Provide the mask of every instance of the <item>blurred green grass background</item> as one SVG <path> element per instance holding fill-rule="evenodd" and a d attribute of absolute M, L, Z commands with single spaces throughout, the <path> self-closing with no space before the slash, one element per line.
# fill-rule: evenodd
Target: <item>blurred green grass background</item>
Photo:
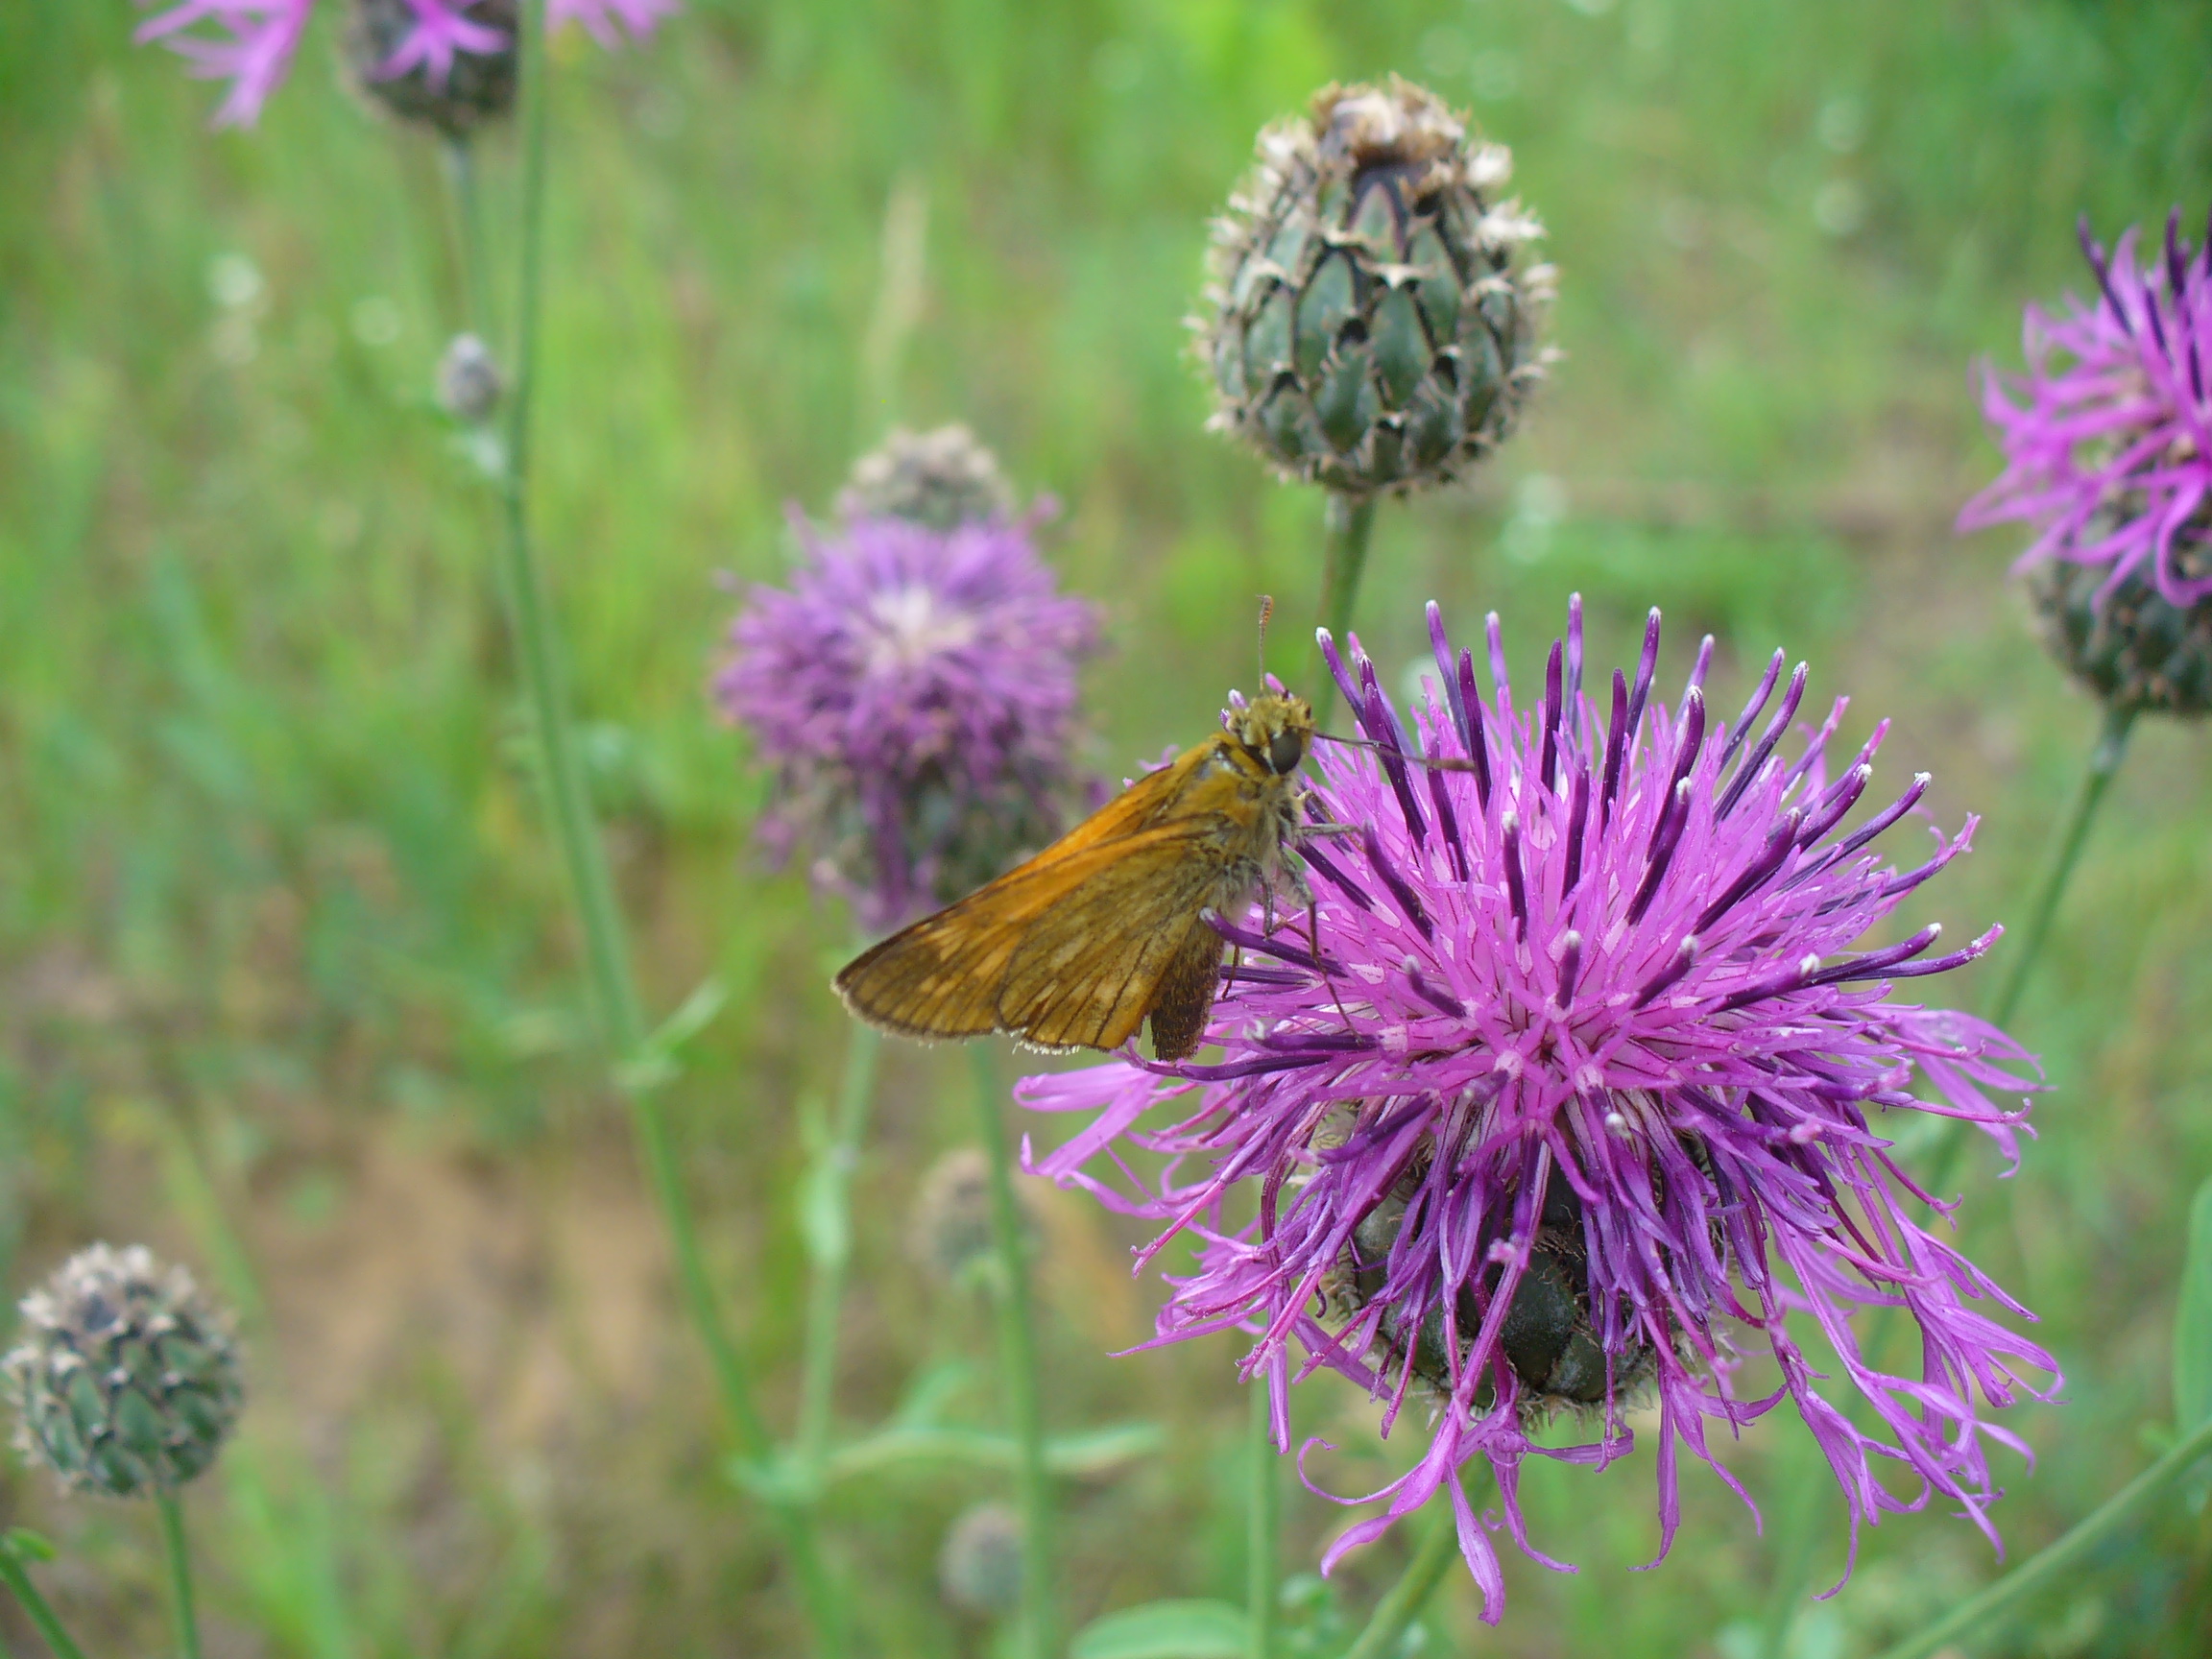
<path fill-rule="evenodd" d="M 1969 365 L 2016 358 L 2019 304 L 2084 283 L 2071 224 L 2085 209 L 2103 236 L 2212 196 L 2212 13 L 2196 2 L 1886 0 L 1828 9 L 1735 0 L 1273 1 L 696 0 L 651 43 L 613 56 L 560 42 L 539 505 L 622 886 L 661 1007 L 712 972 L 735 993 L 675 1098 L 717 1270 L 784 1412 L 801 1313 L 791 1190 L 844 1040 L 825 981 L 846 924 L 746 851 L 758 787 L 701 689 L 729 609 L 714 574 L 772 578 L 788 555 L 784 504 L 818 508 L 886 423 L 965 420 L 1064 510 L 1050 545 L 1069 584 L 1107 604 L 1116 649 L 1088 685 L 1101 772 L 1205 731 L 1226 685 L 1251 680 L 1254 595 L 1277 594 L 1276 667 L 1296 673 L 1317 589 L 1318 506 L 1211 437 L 1183 342 L 1206 230 L 1260 125 L 1328 81 L 1400 71 L 1431 84 L 1509 146 L 1561 271 L 1557 369 L 1525 431 L 1469 490 L 1382 514 L 1360 633 L 1383 662 L 1413 663 L 1429 596 L 1465 632 L 1495 606 L 1527 673 L 1581 589 L 1601 663 L 1662 604 L 1674 671 L 1710 628 L 1724 702 L 1779 642 L 1854 701 L 1845 737 L 1893 715 L 1883 778 L 1931 769 L 1938 821 L 1985 814 L 1976 855 L 1915 903 L 1960 929 L 2013 919 L 2096 721 L 2030 642 L 1999 537 L 1955 541 L 1950 516 L 1996 464 L 1976 419 Z M 18 9 L 0 55 L 0 1266 L 10 1295 L 91 1236 L 144 1238 L 195 1262 L 247 1309 L 257 1400 L 243 1442 L 195 1498 L 214 1652 L 263 1655 L 757 1654 L 800 1648 L 765 1527 L 715 1470 L 714 1413 L 614 1102 L 597 1083 L 560 878 L 517 750 L 521 709 L 492 577 L 490 510 L 427 397 L 459 301 L 437 153 L 336 91 L 326 14 L 256 133 L 208 133 L 211 89 L 129 41 L 129 4 Z M 2050 1070 L 2023 1171 L 2001 1188 L 1977 1151 L 1964 1242 L 2036 1310 L 2069 1374 L 2066 1404 L 2013 1413 L 2040 1462 L 2011 1465 L 1999 1519 L 2017 1555 L 2055 1536 L 2146 1461 L 2167 1413 L 2167 1334 L 2186 1197 L 2212 1167 L 2212 799 L 2200 733 L 2143 730 L 2017 1028 Z M 1240 1406 L 1228 1339 L 1110 1360 L 1147 1331 L 1156 1286 L 1129 1281 L 1119 1224 L 1046 1193 L 1050 1421 L 1158 1420 L 1166 1454 L 1070 1491 L 1068 1593 L 1076 1618 L 1159 1595 L 1238 1595 Z M 1682 1538 L 1657 1572 L 1648 1453 L 1601 1474 L 1527 1472 L 1536 1541 L 1584 1571 L 1557 1577 L 1509 1553 L 1507 1623 L 1478 1635 L 1472 1588 L 1455 1580 L 1430 1616 L 1430 1651 L 1746 1657 L 1775 1563 L 1741 1504 L 1693 1474 Z M 865 1167 L 844 1417 L 875 1421 L 916 1369 L 987 1352 L 982 1310 L 928 1286 L 905 1256 L 902 1218 L 927 1158 L 962 1139 L 964 1067 L 897 1050 Z M 2020 1655 L 2200 1654 L 2212 1623 L 2212 1527 L 2200 1502 L 2133 1533 L 1995 1647 Z M 942 1470 L 839 1495 L 830 1515 L 873 1652 L 983 1653 L 990 1635 L 938 1604 L 932 1562 L 948 1520 L 994 1480 Z M 1869 1653 L 1996 1570 L 1964 1524 L 1922 1514 L 1868 1534 L 1850 1588 L 1799 1620 L 1794 1659 Z M 149 1514 L 51 1496 L 11 1465 L 5 1509 L 63 1542 L 55 1594 L 103 1648 L 158 1640 L 158 1555 Z M 926 204 L 923 314 L 890 385 L 863 360 L 891 200 Z M 1728 1455 L 1762 1501 L 1775 1497 L 1794 1419 Z M 1366 1407 L 1314 1383 L 1301 1424 L 1368 1442 Z M 1288 1547 L 1305 1561 L 1344 1512 L 1292 1497 Z M 1358 1610 L 1404 1557 L 1394 1539 L 1339 1575 Z M 1816 1572 L 1841 1572 L 1842 1504 L 1831 1493 Z M 1356 1490 L 1385 1465 L 1343 1456 L 1329 1478 Z M 495 204 L 513 180 L 504 139 L 486 157 Z M 1940 991 L 1985 998 L 2000 958 Z M 945 1372 L 983 1418 L 989 1381 Z"/>

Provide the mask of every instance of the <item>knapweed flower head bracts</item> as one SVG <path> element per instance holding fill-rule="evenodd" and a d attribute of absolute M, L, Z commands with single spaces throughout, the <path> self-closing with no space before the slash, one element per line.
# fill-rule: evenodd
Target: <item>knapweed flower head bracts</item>
<path fill-rule="evenodd" d="M 1506 149 L 1469 138 L 1463 120 L 1428 90 L 1394 77 L 1385 86 L 1325 87 L 1308 111 L 1262 132 L 1256 166 L 1217 223 L 1197 348 L 1219 399 L 1213 424 L 1251 443 L 1285 477 L 1325 485 L 1353 497 L 1447 483 L 1506 434 L 1544 364 L 1538 330 L 1552 291 L 1552 270 L 1522 257 L 1542 228 L 1515 203 L 1498 198 L 1511 171 Z"/>
<path fill-rule="evenodd" d="M 57 1474 L 64 1488 L 131 1498 L 171 1491 L 203 1473 L 213 1461 L 240 1413 L 244 1389 L 228 1318 L 201 1293 L 185 1268 L 159 1263 L 144 1247 L 96 1244 L 75 1255 L 20 1304 L 25 1331 L 0 1365 L 19 1418 L 16 1443 L 29 1458 Z"/>
<path fill-rule="evenodd" d="M 947 531 L 960 524 L 1010 518 L 1015 515 L 1014 495 L 994 453 L 963 424 L 952 423 L 921 434 L 895 428 L 878 447 L 856 461 L 837 502 L 843 518 L 896 517 Z"/>
<path fill-rule="evenodd" d="M 351 0 L 344 35 L 345 59 L 351 83 L 374 109 L 454 137 L 511 112 L 519 87 L 519 0 L 478 0 L 426 16 L 413 0 Z"/>
<path fill-rule="evenodd" d="M 2105 707 L 2125 715 L 2154 711 L 2191 719 L 2212 711 L 2212 595 L 2181 608 L 2167 601 L 2144 566 L 2112 580 L 2102 567 L 2051 559 L 2032 569 L 2025 580 L 2042 639 L 2052 655 Z M 2185 576 L 2212 575 L 2212 545 L 2190 545 L 2178 549 L 2176 564 Z"/>
<path fill-rule="evenodd" d="M 2099 569 L 2108 590 L 2139 571 L 2169 605 L 2183 610 L 2212 595 L 2212 246 L 2191 249 L 2175 209 L 2161 245 L 2139 256 L 2138 231 L 2129 228 L 2109 254 L 2093 240 L 2085 218 L 2080 235 L 2099 287 L 2090 302 L 2069 297 L 2060 315 L 2029 305 L 2022 333 L 2028 372 L 2015 377 L 1985 369 L 1984 409 L 2007 458 L 2004 472 L 1960 511 L 1961 531 L 2024 520 L 2038 532 L 2016 567 L 2056 559 Z"/>
<path fill-rule="evenodd" d="M 426 103 L 442 99 L 454 130 L 512 104 L 516 28 L 520 13 L 517 0 L 353 0 L 354 13 L 349 24 L 349 51 L 365 84 L 388 81 L 404 84 L 380 100 L 400 115 L 438 121 Z M 290 70 L 318 0 L 180 0 L 155 12 L 136 30 L 136 41 L 159 41 L 186 60 L 194 76 L 229 84 L 214 119 L 217 126 L 252 126 Z M 677 9 L 677 0 L 544 0 L 548 23 L 575 22 L 605 46 L 616 45 L 623 31 L 637 38 Z M 380 45 L 387 50 L 381 61 L 364 61 L 360 54 Z"/>
<path fill-rule="evenodd" d="M 1489 627 L 1490 696 L 1430 608 L 1438 677 L 1409 723 L 1389 703 L 1366 656 L 1324 648 L 1371 749 L 1322 748 L 1310 814 L 1346 830 L 1302 844 L 1318 906 L 1311 923 L 1224 918 L 1219 927 L 1238 948 L 1208 1033 L 1221 1058 L 1166 1066 L 1134 1058 L 1023 1082 L 1025 1104 L 1093 1118 L 1034 1169 L 1169 1225 L 1143 1257 L 1189 1232 L 1201 1249 L 1160 1316 L 1157 1341 L 1234 1328 L 1258 1334 L 1242 1368 L 1275 1391 L 1278 1444 L 1286 1447 L 1286 1383 L 1327 1365 L 1377 1394 L 1386 1434 L 1411 1396 L 1433 1422 L 1418 1466 L 1376 1495 L 1388 1510 L 1339 1537 L 1327 1563 L 1446 1489 L 1458 1513 L 1460 1544 L 1494 1620 L 1503 1606 L 1499 1560 L 1455 1476 L 1477 1455 L 1496 1469 L 1505 1529 L 1536 1560 L 1517 1499 L 1517 1470 L 1530 1454 L 1600 1466 L 1629 1447 L 1628 1406 L 1655 1404 L 1661 1556 L 1676 1529 L 1680 1453 L 1717 1463 L 1707 1423 L 1737 1429 L 1789 1398 L 1818 1439 L 1859 1525 L 1942 1496 L 1991 1535 L 1989 1444 L 2020 1445 L 1982 1413 L 2056 1385 L 2052 1358 L 1984 1310 L 2026 1310 L 1911 1213 L 1923 1196 L 1890 1156 L 1883 1119 L 1921 1112 L 1971 1121 L 2014 1159 L 2021 1116 L 1991 1097 L 2028 1088 L 2029 1056 L 1990 1024 L 1905 997 L 1906 982 L 1964 965 L 1997 935 L 1941 953 L 1933 926 L 1887 946 L 1860 942 L 1969 844 L 1973 819 L 1911 869 L 1890 863 L 1874 843 L 1918 805 L 1928 778 L 1854 824 L 1886 726 L 1839 770 L 1828 757 L 1843 704 L 1810 736 L 1792 736 L 1808 677 L 1778 654 L 1734 723 L 1713 717 L 1704 687 L 1710 640 L 1677 706 L 1653 701 L 1657 612 L 1635 671 L 1586 696 L 1578 601 L 1531 709 L 1516 707 L 1495 616 Z M 1920 1327 L 1922 1374 L 1893 1375 L 1862 1348 L 1852 1316 L 1865 1305 L 1898 1306 Z M 1789 1313 L 1809 1316 L 1876 1421 L 1863 1430 L 1822 1392 Z M 1085 1166 L 1123 1143 L 1168 1158 L 1157 1183 L 1101 1181 Z M 1742 1350 L 1765 1349 L 1779 1375 L 1773 1393 L 1747 1400 L 1732 1385 Z M 1582 1445 L 1539 1445 L 1534 1431 L 1557 1414 L 1591 1426 Z M 1409 766 L 1408 755 L 1454 759 L 1464 771 Z"/>
<path fill-rule="evenodd" d="M 1032 541 L 1033 520 L 969 522 L 945 531 L 890 517 L 858 519 L 829 531 L 794 519 L 804 553 L 786 589 L 756 586 L 730 634 L 731 651 L 713 685 L 717 701 L 777 772 L 775 799 L 758 827 L 770 854 L 781 859 L 803 850 L 817 884 L 852 898 L 868 931 L 881 931 L 971 891 L 1058 833 L 1062 802 L 1075 787 L 1070 764 L 1077 666 L 1097 648 L 1097 617 L 1090 603 L 1062 595 Z"/>

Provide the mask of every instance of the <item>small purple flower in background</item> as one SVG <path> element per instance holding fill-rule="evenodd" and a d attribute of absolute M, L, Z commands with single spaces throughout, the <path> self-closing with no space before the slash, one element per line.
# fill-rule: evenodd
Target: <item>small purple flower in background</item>
<path fill-rule="evenodd" d="M 1412 723 L 1423 754 L 1472 761 L 1472 771 L 1408 768 L 1409 737 L 1355 639 L 1350 668 L 1322 639 L 1372 750 L 1323 748 L 1310 815 L 1354 830 L 1305 841 L 1319 954 L 1303 915 L 1218 923 L 1240 950 L 1214 1014 L 1218 1063 L 1123 1061 L 1023 1081 L 1017 1094 L 1033 1109 L 1094 1114 L 1086 1128 L 1032 1168 L 1169 1226 L 1142 1257 L 1188 1230 L 1200 1256 L 1159 1317 L 1161 1342 L 1233 1328 L 1260 1334 L 1241 1369 L 1272 1388 L 1277 1444 L 1287 1450 L 1286 1382 L 1322 1367 L 1336 1369 L 1384 1401 L 1385 1434 L 1412 1393 L 1434 1422 L 1418 1466 L 1375 1495 L 1388 1509 L 1339 1536 L 1323 1567 L 1446 1489 L 1490 1621 L 1503 1608 L 1500 1560 L 1455 1473 L 1487 1455 L 1512 1538 L 1535 1559 L 1517 1499 L 1519 1463 L 1532 1454 L 1598 1467 L 1628 1450 L 1630 1406 L 1655 1403 L 1661 1557 L 1678 1526 L 1677 1460 L 1685 1448 L 1741 1492 L 1706 1444 L 1709 1419 L 1733 1431 L 1791 1398 L 1822 1447 L 1858 1524 L 1943 1496 L 1990 1536 L 1988 1442 L 2025 1449 L 1979 1411 L 2056 1387 L 2052 1358 L 1968 1304 L 2026 1310 L 1908 1213 L 1919 1193 L 1869 1119 L 1923 1112 L 1976 1123 L 2014 1159 L 2019 1119 L 1984 1094 L 2024 1088 L 2025 1052 L 1985 1022 L 1894 998 L 1890 983 L 1964 965 L 1997 935 L 1930 957 L 1937 927 L 1866 950 L 1854 945 L 1968 845 L 1975 820 L 1906 872 L 1867 849 L 1917 805 L 1928 779 L 1846 832 L 1887 726 L 1835 776 L 1824 754 L 1843 710 L 1784 753 L 1806 684 L 1801 665 L 1783 686 L 1780 652 L 1733 728 L 1709 719 L 1702 688 L 1710 639 L 1678 709 L 1649 703 L 1659 627 L 1653 611 L 1634 681 L 1616 671 L 1607 709 L 1583 696 L 1579 600 L 1534 710 L 1516 710 L 1490 618 L 1491 702 L 1429 610 L 1440 683 Z M 1920 1328 L 1923 1375 L 1891 1375 L 1862 1349 L 1851 1319 L 1865 1305 L 1900 1306 Z M 1784 1321 L 1808 1313 L 1879 1425 L 1864 1431 L 1815 1388 L 1815 1362 Z M 1084 1171 L 1118 1142 L 1168 1157 L 1164 1174 L 1128 1194 Z M 1773 1394 L 1742 1400 L 1731 1385 L 1740 1336 L 1779 1368 Z M 1532 1433 L 1562 1412 L 1592 1426 L 1586 1445 L 1540 1446 Z M 1254 1186 L 1258 1219 L 1239 1228 L 1227 1215 L 1232 1188 Z M 1900 1496 L 1876 1478 L 1877 1459 L 1897 1465 L 1913 1489 Z M 1177 1121 L 1144 1130 L 1139 1119 L 1172 1100 Z"/>
<path fill-rule="evenodd" d="M 884 931 L 976 887 L 1058 834 L 1061 799 L 1070 793 L 1077 664 L 1097 647 L 1097 615 L 1088 601 L 1063 596 L 1032 543 L 1032 520 L 997 517 L 940 529 L 896 517 L 857 517 L 831 531 L 798 524 L 805 554 L 786 589 L 757 586 L 730 632 L 731 652 L 712 687 L 723 711 L 749 731 L 779 781 L 759 832 L 774 856 L 805 849 L 816 884 L 849 895 L 869 932 Z"/>
<path fill-rule="evenodd" d="M 2108 589 L 2144 565 L 2166 602 L 2181 609 L 2212 594 L 2212 247 L 2193 251 L 2181 234 L 2178 207 L 2169 219 L 2163 246 L 2138 264 L 2138 230 L 2129 228 L 2109 255 L 2092 239 L 2084 217 L 2080 237 L 2100 287 L 2093 303 L 2068 298 L 2063 316 L 2029 305 L 2022 334 L 2028 373 L 2014 377 L 1985 370 L 1984 407 L 2008 459 L 2004 472 L 1967 504 L 1958 518 L 1961 531 L 2025 519 L 2040 531 L 2019 562 L 2020 569 L 2048 559 L 2104 568 Z"/>
<path fill-rule="evenodd" d="M 195 77 L 228 82 L 229 88 L 214 118 L 217 126 L 254 125 L 267 99 L 285 79 L 317 0 L 181 0 L 147 19 L 135 33 L 137 42 L 159 41 L 187 60 Z M 413 19 L 397 48 L 375 73 L 392 79 L 419 71 L 443 84 L 460 55 L 489 55 L 506 51 L 511 40 L 507 29 L 487 25 L 472 15 L 491 9 L 485 0 L 401 0 Z M 547 0 L 548 24 L 576 22 L 603 45 L 614 46 L 619 40 L 617 25 L 638 37 L 678 8 L 678 0 Z"/>

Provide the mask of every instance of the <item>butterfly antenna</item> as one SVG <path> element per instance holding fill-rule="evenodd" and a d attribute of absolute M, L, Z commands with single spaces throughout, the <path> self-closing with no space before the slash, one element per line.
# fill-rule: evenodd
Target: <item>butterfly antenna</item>
<path fill-rule="evenodd" d="M 1311 740 L 1368 750 L 1381 755 L 1388 755 L 1411 764 L 1448 772 L 1472 772 L 1477 770 L 1476 762 L 1465 758 L 1444 756 L 1428 756 L 1408 753 L 1393 747 L 1386 747 L 1368 739 L 1342 736 L 1327 733 L 1315 732 Z"/>
<path fill-rule="evenodd" d="M 1266 678 L 1264 654 L 1266 631 L 1274 606 L 1272 594 L 1262 594 L 1261 599 L 1258 625 L 1258 663 L 1259 679 L 1263 688 Z"/>

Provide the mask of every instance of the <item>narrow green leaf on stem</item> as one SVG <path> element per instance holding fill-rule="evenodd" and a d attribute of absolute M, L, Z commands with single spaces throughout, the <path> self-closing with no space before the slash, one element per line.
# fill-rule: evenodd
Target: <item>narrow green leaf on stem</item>
<path fill-rule="evenodd" d="M 53 1651 L 57 1659 L 84 1659 L 84 1653 L 62 1625 L 52 1607 L 31 1579 L 19 1555 L 11 1545 L 0 1545 L 0 1582 L 4 1582 L 20 1602 L 31 1622 Z"/>
<path fill-rule="evenodd" d="M 880 1045 L 880 1034 L 859 1021 L 850 1021 L 846 1069 L 832 1135 L 808 1181 L 803 1233 L 807 1239 L 812 1272 L 802 1370 L 800 1413 L 796 1443 L 799 1458 L 811 1465 L 819 1465 L 828 1443 L 833 1411 L 835 1372 L 843 1295 L 850 1258 L 850 1189 L 870 1115 Z"/>
<path fill-rule="evenodd" d="M 1070 1659 L 1242 1659 L 1248 1650 L 1247 1616 L 1234 1605 L 1218 1600 L 1190 1599 L 1152 1602 L 1104 1615 L 1077 1633 L 1069 1649 Z"/>
<path fill-rule="evenodd" d="M 2080 1564 L 2133 1520 L 2212 1449 L 2212 1418 L 2205 1419 L 2160 1459 L 2061 1538 L 1940 1619 L 1887 1650 L 1879 1659 L 1926 1659 L 1946 1647 L 1982 1643 L 1999 1635 L 2020 1604 Z"/>
<path fill-rule="evenodd" d="M 1429 1525 L 1405 1571 L 1378 1603 L 1370 1619 L 1345 1655 L 1345 1659 L 1395 1659 L 1406 1631 L 1414 1623 L 1452 1564 L 1460 1559 L 1455 1516 L 1448 1493 L 1439 1493 L 1426 1507 L 1431 1512 Z"/>
<path fill-rule="evenodd" d="M 155 1495 L 160 1520 L 171 1590 L 173 1617 L 181 1659 L 201 1659 L 194 1591 L 184 1520 L 180 1504 L 174 1493 L 162 1490 Z"/>
<path fill-rule="evenodd" d="M 1002 1271 L 998 1300 L 1001 1376 L 1011 1431 L 1017 1446 L 1016 1484 L 1023 1525 L 1021 1651 L 1029 1659 L 1057 1659 L 1051 1496 L 1042 1426 L 1041 1400 L 1025 1238 L 1013 1186 L 1012 1157 L 999 1106 L 1004 1094 L 992 1049 L 985 1044 L 971 1044 L 978 1128 L 989 1167 L 993 1230 Z"/>
<path fill-rule="evenodd" d="M 830 1454 L 822 1462 L 822 1481 L 827 1484 L 860 1479 L 898 1468 L 950 1463 L 980 1468 L 1018 1469 L 1022 1449 L 1012 1436 L 984 1430 L 952 1426 L 913 1425 L 888 1427 Z M 1166 1438 L 1157 1424 L 1138 1422 L 1046 1437 L 1044 1447 L 1044 1462 L 1049 1474 L 1065 1477 L 1092 1477 L 1159 1452 Z"/>
<path fill-rule="evenodd" d="M 1333 491 L 1326 494 L 1323 586 L 1319 620 L 1341 649 L 1353 624 L 1358 594 L 1366 563 L 1376 510 L 1374 497 L 1353 498 Z M 1316 644 L 1311 656 L 1309 685 L 1303 688 L 1313 708 L 1317 726 L 1326 727 L 1335 692 L 1334 681 Z"/>
<path fill-rule="evenodd" d="M 1243 1650 L 1248 1659 L 1271 1659 L 1278 1612 L 1280 1469 L 1272 1430 L 1272 1391 L 1264 1376 L 1257 1376 L 1247 1384 L 1249 1423 L 1247 1441 L 1248 1478 L 1247 1645 Z"/>
<path fill-rule="evenodd" d="M 2174 1405 L 2176 1428 L 2185 1434 L 2212 1418 L 2212 1180 L 2208 1180 L 2198 1190 L 2189 1216 L 2182 1278 L 2177 1301 L 2174 1340 L 2173 1372 Z"/>

